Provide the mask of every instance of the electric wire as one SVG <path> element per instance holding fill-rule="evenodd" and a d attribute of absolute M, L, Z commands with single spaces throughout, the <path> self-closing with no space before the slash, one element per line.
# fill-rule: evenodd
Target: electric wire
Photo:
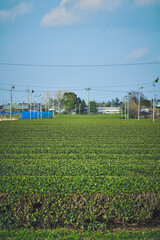
<path fill-rule="evenodd" d="M 149 65 L 160 64 L 160 61 L 155 61 L 157 62 L 147 62 L 131 63 L 125 63 L 109 64 L 40 64 L 24 63 L 16 63 L 4 62 L 0 62 L 0 65 L 5 66 L 11 66 L 28 67 L 51 67 L 70 68 L 74 68 L 95 67 L 115 67 L 130 66 L 134 66 Z"/>

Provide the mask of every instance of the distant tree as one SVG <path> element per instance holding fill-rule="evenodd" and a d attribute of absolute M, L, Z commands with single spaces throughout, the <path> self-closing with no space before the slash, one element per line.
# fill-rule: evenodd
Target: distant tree
<path fill-rule="evenodd" d="M 110 104 L 110 106 L 114 107 L 118 107 L 120 103 L 120 100 L 116 97 L 114 100 L 113 98 Z"/>
<path fill-rule="evenodd" d="M 97 113 L 97 103 L 95 101 L 91 101 L 89 102 L 90 106 L 90 112 L 93 113 Z"/>
<path fill-rule="evenodd" d="M 81 112 L 82 114 L 85 113 L 86 109 L 86 105 L 85 100 L 82 100 L 81 103 Z"/>
<path fill-rule="evenodd" d="M 81 104 L 81 98 L 78 97 L 77 100 L 77 104 Z"/>
<path fill-rule="evenodd" d="M 73 110 L 76 109 L 77 105 L 80 101 L 80 100 L 74 92 L 65 92 L 63 96 L 63 102 L 65 109 L 66 112 L 69 113 Z"/>
<path fill-rule="evenodd" d="M 78 114 L 80 110 L 80 114 L 81 112 L 81 98 L 77 97 L 76 104 L 76 113 Z"/>
<path fill-rule="evenodd" d="M 107 101 L 109 102 L 106 102 L 105 107 L 110 107 L 111 105 L 111 101 Z"/>
<path fill-rule="evenodd" d="M 131 91 L 129 94 L 130 110 L 130 117 L 133 118 L 137 118 L 138 114 L 138 106 L 139 92 L 137 91 Z M 140 104 L 141 106 L 150 107 L 151 105 L 151 101 L 146 98 L 143 93 L 140 93 Z M 128 93 L 127 95 L 123 97 L 123 104 L 125 104 L 125 102 L 128 102 Z M 123 112 L 124 110 L 124 106 L 126 105 L 123 105 Z"/>
<path fill-rule="evenodd" d="M 58 89 L 54 94 L 55 99 L 54 100 L 54 106 L 58 108 L 58 112 L 60 115 L 61 111 L 62 107 L 63 109 L 63 96 L 66 91 L 65 89 Z"/>
<path fill-rule="evenodd" d="M 138 114 L 138 106 L 135 102 L 134 100 L 130 100 L 129 107 L 129 117 L 132 118 L 137 118 Z"/>
<path fill-rule="evenodd" d="M 43 94 L 42 101 L 44 103 L 43 108 L 44 110 L 48 111 L 49 107 L 51 107 L 53 102 L 53 92 L 51 91 L 47 91 Z"/>
<path fill-rule="evenodd" d="M 103 101 L 102 103 L 98 103 L 97 106 L 102 107 L 106 107 L 106 103 Z"/>
<path fill-rule="evenodd" d="M 119 106 L 120 102 L 120 101 L 116 96 L 115 102 L 115 106 Z"/>
<path fill-rule="evenodd" d="M 137 91 L 131 91 L 130 94 L 130 100 L 132 100 L 137 104 L 138 104 L 139 92 Z M 146 99 L 143 93 L 140 93 L 140 98 L 142 99 Z"/>
<path fill-rule="evenodd" d="M 141 101 L 141 106 L 150 107 L 151 107 L 151 103 L 152 105 L 151 101 L 145 98 L 142 98 Z"/>

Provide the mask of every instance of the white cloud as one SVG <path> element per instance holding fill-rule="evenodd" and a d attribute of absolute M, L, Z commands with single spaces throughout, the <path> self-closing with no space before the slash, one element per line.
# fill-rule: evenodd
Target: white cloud
<path fill-rule="evenodd" d="M 80 0 L 79 3 L 79 7 L 83 9 L 93 9 L 97 10 L 100 9 L 104 9 L 108 11 L 112 11 L 113 10 L 121 4 L 122 0 Z"/>
<path fill-rule="evenodd" d="M 41 25 L 47 27 L 53 27 L 69 25 L 75 23 L 78 19 L 75 15 L 68 11 L 67 10 L 67 9 L 63 7 L 59 7 L 55 9 L 54 9 L 49 13 L 44 16 L 41 22 Z"/>
<path fill-rule="evenodd" d="M 62 0 L 60 4 L 60 6 L 63 6 L 71 8 L 69 9 L 88 10 L 95 10 L 104 9 L 109 11 L 112 10 L 122 3 L 122 1 L 124 2 L 124 0 L 67 0 Z"/>
<path fill-rule="evenodd" d="M 43 18 L 41 22 L 41 25 L 45 27 L 51 27 L 70 25 L 75 24 L 79 22 L 82 22 L 84 17 L 84 13 L 88 12 L 97 11 L 101 10 L 112 11 L 117 7 L 120 5 L 123 0 L 62 0 L 58 7 L 53 9 L 52 11 L 46 14 Z"/>
<path fill-rule="evenodd" d="M 33 7 L 34 6 L 30 3 L 27 3 L 21 2 L 19 5 L 9 10 L 4 11 L 0 11 L 0 20 L 1 20 L 8 21 L 6 20 L 14 21 L 17 17 L 28 14 L 32 11 Z"/>
<path fill-rule="evenodd" d="M 64 5 L 69 2 L 72 2 L 72 0 L 62 0 L 60 4 L 60 5 Z"/>
<path fill-rule="evenodd" d="M 148 53 L 148 49 L 146 48 L 136 48 L 138 49 L 134 49 L 132 53 L 130 54 L 128 58 L 131 59 L 135 59 L 140 58 L 147 54 Z"/>
<path fill-rule="evenodd" d="M 44 16 L 41 22 L 41 26 L 46 27 L 57 27 L 61 26 L 74 25 L 81 22 L 85 21 L 92 14 L 96 12 L 101 10 L 106 11 L 108 12 L 113 11 L 117 8 L 122 5 L 130 4 L 133 6 L 132 4 L 137 7 L 146 6 L 153 4 L 160 3 L 160 0 L 109 0 L 61 0 L 60 4 L 59 5 Z"/>
<path fill-rule="evenodd" d="M 96 9 L 101 7 L 102 3 L 102 1 L 100 0 L 80 0 L 78 4 L 79 8 L 86 9 Z"/>
<path fill-rule="evenodd" d="M 135 5 L 138 6 L 148 6 L 154 4 L 160 4 L 160 0 L 134 0 Z"/>

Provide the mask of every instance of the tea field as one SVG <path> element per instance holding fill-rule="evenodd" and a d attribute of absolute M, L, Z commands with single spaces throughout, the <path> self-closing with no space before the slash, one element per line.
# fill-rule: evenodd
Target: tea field
<path fill-rule="evenodd" d="M 53 119 L 20 120 L 16 121 L 8 121 L 0 122 L 0 160 L 1 178 L 0 203 L 1 229 L 24 228 L 39 228 L 52 229 L 64 227 L 72 229 L 93 230 L 102 230 L 107 229 L 112 226 L 131 226 L 135 225 L 148 226 L 160 224 L 160 121 L 156 119 L 154 123 L 149 119 L 140 120 L 110 119 L 106 116 L 60 116 Z"/>

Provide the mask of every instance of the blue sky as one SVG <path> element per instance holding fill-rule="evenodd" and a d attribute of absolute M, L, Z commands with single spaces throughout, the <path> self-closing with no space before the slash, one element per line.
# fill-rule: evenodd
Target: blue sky
<path fill-rule="evenodd" d="M 65 89 L 69 91 L 73 91 L 80 97 L 87 101 L 87 92 L 85 88 L 91 88 L 90 95 L 90 100 L 103 101 L 107 101 L 117 97 L 121 100 L 128 91 L 137 91 L 140 85 L 144 84 L 143 93 L 148 99 L 152 99 L 152 80 L 160 75 L 160 0 L 44 0 L 29 0 L 25 1 L 13 0 L 0 0 L 0 7 L 0 104 L 9 100 L 9 89 L 11 85 L 15 85 L 15 89 L 13 95 L 13 102 L 27 101 L 27 88 L 34 89 L 36 95 L 40 94 L 42 95 L 47 91 L 55 92 L 59 89 Z M 156 96 L 160 99 L 160 82 L 156 84 Z M 149 63 L 144 65 L 125 65 L 128 64 L 138 64 L 140 63 Z M 15 64 L 25 64 L 23 65 L 13 65 Z M 12 65 L 3 65 L 7 63 Z"/>

